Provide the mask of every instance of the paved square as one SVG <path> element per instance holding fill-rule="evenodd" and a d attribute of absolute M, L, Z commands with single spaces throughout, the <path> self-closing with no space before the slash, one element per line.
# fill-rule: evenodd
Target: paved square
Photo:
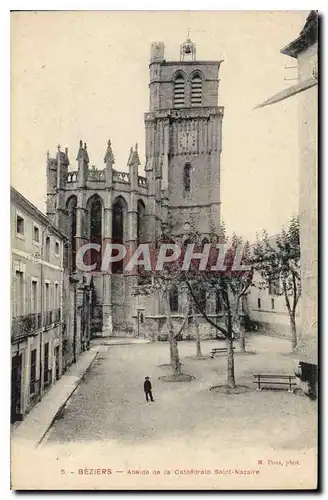
<path fill-rule="evenodd" d="M 173 477 L 177 475 L 176 471 L 195 469 L 211 471 L 204 483 L 205 488 L 217 487 L 217 480 L 222 489 L 229 479 L 227 471 L 230 467 L 251 470 L 260 469 L 263 482 L 270 480 L 273 487 L 282 481 L 292 485 L 295 468 L 304 467 L 304 481 L 315 478 L 316 430 L 316 403 L 304 396 L 291 394 L 286 391 L 255 391 L 252 374 L 258 372 L 293 374 L 294 362 L 287 354 L 290 350 L 290 342 L 257 335 L 248 340 L 248 348 L 257 354 L 249 354 L 235 353 L 236 383 L 251 386 L 253 391 L 237 395 L 218 394 L 209 390 L 211 386 L 226 383 L 226 355 L 219 355 L 215 359 L 197 360 L 188 357 L 195 354 L 195 342 L 179 342 L 183 372 L 194 376 L 195 380 L 183 383 L 162 383 L 157 377 L 169 373 L 169 368 L 159 366 L 168 362 L 169 347 L 167 343 L 103 346 L 96 360 L 71 399 L 62 417 L 56 421 L 38 453 L 38 459 L 50 460 L 55 458 L 72 475 L 68 478 L 71 482 L 81 468 L 109 467 L 115 471 L 109 487 L 129 487 L 130 471 L 140 471 L 137 475 L 141 487 L 149 488 L 152 484 L 141 471 L 161 470 L 156 480 L 158 485 L 166 469 L 171 471 Z M 144 376 L 149 376 L 153 384 L 154 403 L 146 403 L 143 391 Z M 180 488 L 193 484 L 200 476 L 180 473 L 179 480 Z M 254 487 L 250 476 L 240 479 L 239 474 L 235 487 Z M 208 354 L 218 342 L 202 342 L 203 354 Z M 83 474 L 79 479 L 79 487 L 86 487 L 90 479 Z M 108 485 L 109 479 L 101 476 L 99 484 Z M 284 464 L 289 460 L 294 464 L 293 468 Z M 168 488 L 170 483 L 165 476 L 165 484 Z"/>

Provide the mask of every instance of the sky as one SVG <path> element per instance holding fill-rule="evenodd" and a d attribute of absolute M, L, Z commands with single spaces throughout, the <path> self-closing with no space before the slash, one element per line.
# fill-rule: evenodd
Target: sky
<path fill-rule="evenodd" d="M 33 12 L 11 12 L 11 184 L 41 210 L 45 212 L 46 190 L 46 153 L 55 156 L 58 144 L 69 149 L 70 169 L 75 171 L 79 139 L 87 143 L 91 165 L 102 168 L 107 141 L 111 138 L 116 170 L 126 171 L 130 146 L 138 142 L 142 176 L 144 163 L 144 114 L 148 109 L 148 87 L 150 46 L 153 41 L 164 41 L 166 60 L 179 60 L 180 44 L 185 40 L 188 29 L 196 47 L 198 60 L 224 60 L 220 68 L 219 105 L 225 107 L 223 122 L 223 148 L 221 160 L 221 185 L 222 217 L 229 233 L 235 232 L 253 242 L 257 232 L 265 229 L 271 234 L 277 233 L 293 213 L 298 212 L 299 182 L 298 115 L 296 96 L 274 105 L 255 110 L 255 106 L 279 91 L 296 83 L 297 71 L 294 60 L 280 54 L 282 48 L 297 37 L 306 20 L 308 11 L 179 11 L 148 12 L 144 11 L 73 11 Z"/>

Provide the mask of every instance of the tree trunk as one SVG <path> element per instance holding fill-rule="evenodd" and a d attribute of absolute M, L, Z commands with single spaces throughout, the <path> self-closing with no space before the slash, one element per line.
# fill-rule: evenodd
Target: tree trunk
<path fill-rule="evenodd" d="M 292 350 L 296 350 L 295 349 L 297 345 L 297 341 L 296 322 L 295 317 L 291 312 L 290 317 L 290 322 L 292 338 Z"/>
<path fill-rule="evenodd" d="M 235 382 L 234 365 L 234 356 L 233 345 L 233 341 L 232 337 L 227 339 L 227 385 L 231 388 L 235 388 L 236 386 Z"/>
<path fill-rule="evenodd" d="M 246 351 L 245 334 L 245 329 L 244 325 L 240 325 L 240 352 L 241 352 L 245 353 Z"/>
<path fill-rule="evenodd" d="M 196 357 L 202 357 L 201 344 L 199 331 L 199 327 L 197 323 L 196 330 Z"/>
<path fill-rule="evenodd" d="M 286 282 L 284 279 L 283 283 L 283 287 L 285 299 L 286 306 L 289 314 L 290 320 L 291 331 L 292 339 L 292 350 L 296 349 L 297 343 L 297 337 L 296 328 L 295 313 L 296 303 L 294 299 L 294 305 L 295 306 L 291 307 L 289 299 L 287 287 Z"/>
<path fill-rule="evenodd" d="M 164 298 L 166 309 L 167 324 L 169 336 L 170 354 L 170 362 L 174 374 L 178 374 L 181 372 L 180 359 L 179 360 L 178 344 L 174 332 L 171 314 L 169 299 L 169 295 L 168 290 L 165 289 Z"/>
<path fill-rule="evenodd" d="M 171 339 L 171 335 L 169 332 L 169 341 L 170 357 L 170 365 L 173 366 L 173 362 L 174 356 L 173 352 L 172 343 L 170 339 Z"/>
<path fill-rule="evenodd" d="M 176 375 L 180 375 L 181 373 L 181 367 L 178 348 L 178 343 L 175 336 L 173 336 L 172 341 L 172 358 L 173 356 L 172 363 L 172 369 L 174 374 Z"/>
<path fill-rule="evenodd" d="M 228 387 L 233 388 L 237 387 L 236 386 L 235 382 L 234 363 L 233 339 L 232 317 L 230 309 L 229 311 L 228 309 L 227 314 L 228 333 L 227 344 L 227 383 Z"/>
<path fill-rule="evenodd" d="M 198 319 L 196 316 L 195 309 L 193 305 L 192 308 L 192 316 L 194 321 L 196 334 L 196 357 L 202 357 L 201 345 L 201 341 L 200 336 Z"/>

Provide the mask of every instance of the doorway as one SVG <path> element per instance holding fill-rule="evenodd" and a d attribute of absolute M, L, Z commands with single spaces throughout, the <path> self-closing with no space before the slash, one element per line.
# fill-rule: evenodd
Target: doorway
<path fill-rule="evenodd" d="M 11 424 L 19 420 L 22 420 L 21 407 L 21 387 L 22 365 L 22 354 L 16 354 L 12 359 L 11 387 Z"/>

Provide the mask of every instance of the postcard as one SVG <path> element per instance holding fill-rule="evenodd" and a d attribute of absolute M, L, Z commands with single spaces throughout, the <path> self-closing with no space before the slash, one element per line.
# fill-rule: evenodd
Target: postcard
<path fill-rule="evenodd" d="M 12 490 L 315 490 L 318 486 L 317 404 L 318 396 L 318 256 L 317 234 L 318 64 L 318 12 L 308 11 L 19 11 L 11 12 L 11 360 L 11 486 Z"/>

